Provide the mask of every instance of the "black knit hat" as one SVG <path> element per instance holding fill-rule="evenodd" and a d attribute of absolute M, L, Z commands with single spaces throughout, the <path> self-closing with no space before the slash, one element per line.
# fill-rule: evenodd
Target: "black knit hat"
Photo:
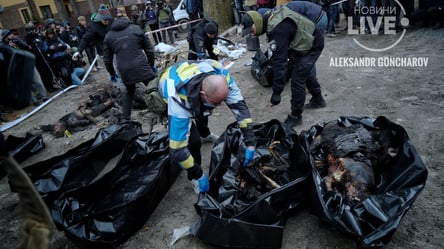
<path fill-rule="evenodd" d="M 208 35 L 213 35 L 217 34 L 218 30 L 217 25 L 215 23 L 211 22 L 206 24 L 205 23 L 204 29 L 205 33 L 210 34 Z"/>

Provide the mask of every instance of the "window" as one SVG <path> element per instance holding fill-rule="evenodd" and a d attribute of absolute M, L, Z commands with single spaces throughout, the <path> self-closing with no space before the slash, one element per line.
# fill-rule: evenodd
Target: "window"
<path fill-rule="evenodd" d="M 46 6 L 40 6 L 40 10 L 44 19 L 51 18 L 53 18 L 53 14 L 49 5 L 44 5 Z"/>
<path fill-rule="evenodd" d="M 20 9 L 21 14 L 25 23 L 27 23 L 31 20 L 29 12 L 27 8 L 23 9 Z"/>

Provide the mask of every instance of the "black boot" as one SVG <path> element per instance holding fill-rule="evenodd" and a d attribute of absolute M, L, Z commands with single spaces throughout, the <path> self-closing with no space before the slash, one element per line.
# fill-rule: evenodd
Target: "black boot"
<path fill-rule="evenodd" d="M 287 126 L 291 128 L 298 125 L 302 124 L 302 116 L 298 116 L 288 115 L 287 119 L 284 122 Z"/>
<path fill-rule="evenodd" d="M 306 110 L 307 109 L 313 109 L 326 107 L 326 103 L 321 94 L 317 95 L 313 95 L 309 102 L 309 103 L 304 106 Z"/>

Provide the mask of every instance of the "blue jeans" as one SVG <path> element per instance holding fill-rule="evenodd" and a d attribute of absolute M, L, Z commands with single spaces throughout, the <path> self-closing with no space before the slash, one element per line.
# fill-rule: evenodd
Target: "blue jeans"
<path fill-rule="evenodd" d="M 80 77 L 81 77 L 85 74 L 85 70 L 84 68 L 76 67 L 78 68 L 74 68 L 71 74 L 72 84 L 75 85 L 80 85 L 82 83 Z"/>
<path fill-rule="evenodd" d="M 316 27 L 322 31 L 322 33 L 324 33 L 327 27 L 328 22 L 328 18 L 326 13 L 323 10 L 322 12 L 322 16 L 318 22 L 316 23 Z"/>
<path fill-rule="evenodd" d="M 335 20 L 338 13 L 338 6 L 337 4 L 335 5 L 331 5 L 329 6 L 327 11 L 328 15 L 328 22 L 327 33 L 330 34 L 334 34 L 335 32 Z"/>
<path fill-rule="evenodd" d="M 363 12 L 363 8 L 368 8 L 364 10 L 364 12 L 366 12 L 371 9 L 369 8 L 372 7 L 376 7 L 376 0 L 360 0 L 360 7 L 359 5 L 361 12 L 362 10 Z M 372 14 L 374 15 L 371 15 L 373 23 L 374 25 L 376 21 L 376 14 Z M 368 29 L 369 29 L 368 21 L 366 19 L 365 21 L 365 28 Z M 365 17 L 370 15 L 367 13 L 360 13 L 360 16 L 364 16 Z"/>

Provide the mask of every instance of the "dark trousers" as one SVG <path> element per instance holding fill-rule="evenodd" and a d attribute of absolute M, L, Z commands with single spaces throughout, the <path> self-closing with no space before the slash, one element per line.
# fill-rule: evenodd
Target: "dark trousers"
<path fill-rule="evenodd" d="M 206 137 L 211 134 L 211 133 L 208 126 L 208 116 L 204 117 L 203 117 L 196 120 L 197 129 L 200 137 Z"/>
<path fill-rule="evenodd" d="M 152 35 L 154 39 L 156 45 L 160 42 L 162 42 L 162 37 L 160 32 L 155 32 L 153 33 L 152 34 Z M 159 29 L 159 24 L 157 23 L 153 24 L 150 24 L 149 26 L 151 31 L 155 31 Z"/>
<path fill-rule="evenodd" d="M 301 116 L 304 110 L 305 98 L 305 89 L 307 88 L 309 92 L 313 95 L 317 95 L 321 94 L 321 87 L 318 82 L 316 78 L 316 74 L 312 71 L 315 64 L 321 54 L 324 47 L 324 36 L 320 30 L 316 29 L 314 34 L 315 38 L 312 49 L 306 54 L 293 57 L 294 64 L 293 65 L 293 69 L 291 73 L 291 115 L 296 116 Z"/>
<path fill-rule="evenodd" d="M 131 120 L 131 114 L 132 104 L 135 92 L 136 87 L 135 84 L 125 84 L 125 89 L 127 90 L 123 93 L 122 104 L 123 119 L 128 121 Z"/>
<path fill-rule="evenodd" d="M 195 163 L 195 164 L 200 165 L 202 160 L 201 157 L 201 153 L 200 148 L 201 150 L 201 144 L 199 130 L 197 125 L 193 122 L 190 129 L 190 134 L 188 142 L 188 148 L 190 152 L 194 159 Z"/>
<path fill-rule="evenodd" d="M 86 54 L 90 65 L 92 65 L 93 62 L 95 58 L 96 54 L 95 50 L 95 46 L 87 46 L 85 49 Z M 97 60 L 95 64 L 96 66 L 97 64 Z"/>
<path fill-rule="evenodd" d="M 416 1 L 412 0 L 400 0 L 399 2 L 401 3 L 404 8 L 404 9 L 406 13 L 406 17 L 409 18 L 411 14 L 414 10 L 414 2 Z"/>
<path fill-rule="evenodd" d="M 355 6 L 355 1 L 353 0 L 348 0 L 342 4 L 342 6 L 344 13 L 347 18 L 347 23 L 348 21 L 348 17 L 351 17 L 353 22 L 352 25 L 353 26 L 357 24 L 357 20 L 354 8 Z"/>

